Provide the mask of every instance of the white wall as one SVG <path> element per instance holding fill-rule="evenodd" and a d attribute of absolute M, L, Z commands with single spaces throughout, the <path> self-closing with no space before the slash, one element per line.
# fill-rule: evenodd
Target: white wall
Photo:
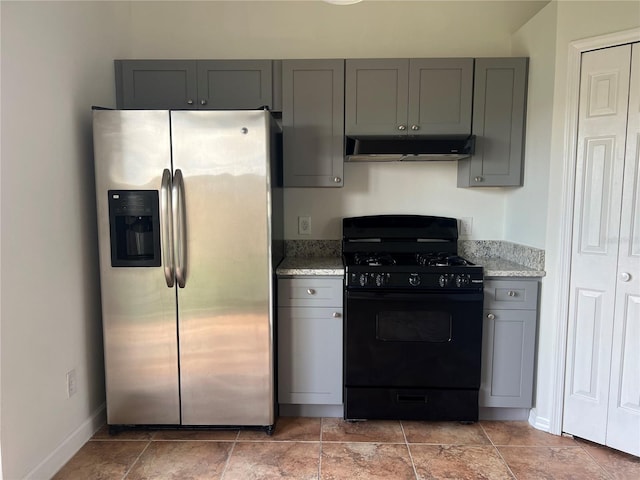
<path fill-rule="evenodd" d="M 528 91 L 525 148 L 524 181 L 523 187 L 509 190 L 505 198 L 504 236 L 507 240 L 544 249 L 545 241 L 548 188 L 548 177 L 550 158 L 550 145 L 554 96 L 555 55 L 556 43 L 556 16 L 557 4 L 553 2 L 513 35 L 512 55 L 529 57 Z"/>
<path fill-rule="evenodd" d="M 320 2 L 142 2 L 134 4 L 133 58 L 333 58 L 384 57 L 511 56 L 511 34 L 542 6 L 545 2 L 368 2 L 346 7 L 333 6 Z M 346 216 L 381 213 L 411 213 L 473 218 L 473 238 L 500 239 L 504 237 L 504 202 L 507 192 L 503 189 L 456 189 L 456 163 L 412 164 L 346 164 L 344 175 L 344 187 L 340 189 L 286 189 L 285 194 L 285 238 L 340 239 L 341 219 Z M 312 231 L 311 236 L 298 237 L 297 220 L 298 215 L 311 215 Z M 539 237 L 527 243 L 541 247 L 543 236 Z"/>
<path fill-rule="evenodd" d="M 1 6 L 2 158 L 1 196 L 2 299 L 1 310 L 1 440 L 4 477 L 11 480 L 25 478 L 49 478 L 92 433 L 94 414 L 99 416 L 104 397 L 101 333 L 90 115 L 92 104 L 113 105 L 115 99 L 112 58 L 128 55 L 129 5 L 115 2 L 3 2 Z M 78 392 L 68 400 L 66 393 L 66 372 L 72 369 L 77 371 Z"/>
<path fill-rule="evenodd" d="M 545 242 L 547 275 L 542 281 L 541 308 L 538 331 L 537 374 L 534 417 L 538 428 L 547 428 L 561 412 L 554 403 L 556 375 L 562 376 L 564 372 L 556 372 L 556 355 L 562 339 L 557 338 L 558 322 L 566 322 L 558 303 L 559 292 L 566 291 L 568 285 L 562 283 L 559 277 L 561 260 L 560 233 L 563 228 L 559 203 L 566 185 L 562 185 L 565 130 L 565 121 L 568 114 L 566 102 L 567 94 L 567 68 L 569 45 L 572 41 L 640 27 L 640 2 L 619 2 L 613 1 L 591 2 L 561 1 L 548 6 L 529 22 L 516 36 L 520 48 L 525 48 L 539 53 L 538 41 L 547 46 L 549 42 L 539 38 L 532 30 L 547 24 L 549 35 L 554 35 L 551 25 L 556 17 L 554 82 L 550 137 L 548 131 L 543 128 L 535 131 L 535 138 L 528 137 L 530 141 L 549 145 L 548 187 Z M 519 203 L 523 215 L 537 217 L 536 210 L 545 205 L 533 200 L 529 205 L 514 198 L 515 202 Z M 530 97 L 549 91 L 546 75 L 530 93 Z M 546 147 L 541 145 L 539 152 L 545 151 Z M 519 233 L 511 232 L 514 237 Z"/>

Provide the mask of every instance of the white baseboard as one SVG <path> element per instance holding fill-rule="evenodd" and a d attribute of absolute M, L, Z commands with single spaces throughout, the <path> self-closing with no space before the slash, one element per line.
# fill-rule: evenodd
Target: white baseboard
<path fill-rule="evenodd" d="M 535 408 L 530 410 L 528 421 L 530 425 L 539 430 L 551 433 L 551 424 L 550 419 L 538 416 Z"/>
<path fill-rule="evenodd" d="M 25 476 L 25 480 L 40 480 L 44 478 L 50 478 L 72 458 L 78 451 L 106 421 L 106 405 L 104 402 L 96 411 L 73 432 L 52 452 L 38 465 L 30 472 Z"/>

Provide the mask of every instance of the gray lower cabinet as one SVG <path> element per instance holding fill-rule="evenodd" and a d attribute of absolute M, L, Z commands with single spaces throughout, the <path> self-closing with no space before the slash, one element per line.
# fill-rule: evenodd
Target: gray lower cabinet
<path fill-rule="evenodd" d="M 282 117 L 283 135 L 284 187 L 343 187 L 344 131 L 344 59 L 330 60 L 282 60 Z"/>
<path fill-rule="evenodd" d="M 521 186 L 523 182 L 523 164 L 528 65 L 528 58 L 477 58 L 475 62 L 475 75 L 473 105 L 473 126 L 472 133 L 476 135 L 475 153 L 472 157 L 458 162 L 458 187 L 497 186 Z"/>
<path fill-rule="evenodd" d="M 272 88 L 273 80 L 271 60 L 115 60 L 116 88 L 117 108 L 130 109 L 255 109 L 265 106 L 272 108 Z"/>
<path fill-rule="evenodd" d="M 534 279 L 518 279 L 514 277 L 506 279 L 485 279 L 482 374 L 479 403 L 480 407 L 495 407 L 528 408 L 532 406 L 533 379 L 538 299 L 538 281 Z"/>
<path fill-rule="evenodd" d="M 470 58 L 434 58 L 430 59 L 347 59 L 345 77 L 345 134 L 350 135 L 412 135 L 457 134 L 468 135 L 471 129 L 474 60 Z"/>
<path fill-rule="evenodd" d="M 298 277 L 278 279 L 278 316 L 277 320 L 278 376 L 278 404 L 317 405 L 342 405 L 342 364 L 343 332 L 342 303 L 343 281 L 342 277 Z"/>

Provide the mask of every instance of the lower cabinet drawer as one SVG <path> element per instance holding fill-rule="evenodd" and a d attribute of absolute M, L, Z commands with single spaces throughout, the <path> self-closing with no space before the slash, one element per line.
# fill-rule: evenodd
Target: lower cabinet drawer
<path fill-rule="evenodd" d="M 495 309 L 514 309 L 533 310 L 537 309 L 538 291 L 538 280 L 485 280 L 484 285 L 484 307 Z"/>
<path fill-rule="evenodd" d="M 278 280 L 278 307 L 334 307 L 341 306 L 343 301 L 343 285 L 342 278 L 286 278 Z"/>

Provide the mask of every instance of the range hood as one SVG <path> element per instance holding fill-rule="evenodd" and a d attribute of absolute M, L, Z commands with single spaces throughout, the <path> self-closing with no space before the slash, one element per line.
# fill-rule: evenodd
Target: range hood
<path fill-rule="evenodd" d="M 406 136 L 346 136 L 346 148 L 345 161 L 354 162 L 380 162 L 403 161 L 453 161 L 467 158 L 474 154 L 475 135 L 452 135 L 448 136 L 422 136 L 418 137 Z"/>

